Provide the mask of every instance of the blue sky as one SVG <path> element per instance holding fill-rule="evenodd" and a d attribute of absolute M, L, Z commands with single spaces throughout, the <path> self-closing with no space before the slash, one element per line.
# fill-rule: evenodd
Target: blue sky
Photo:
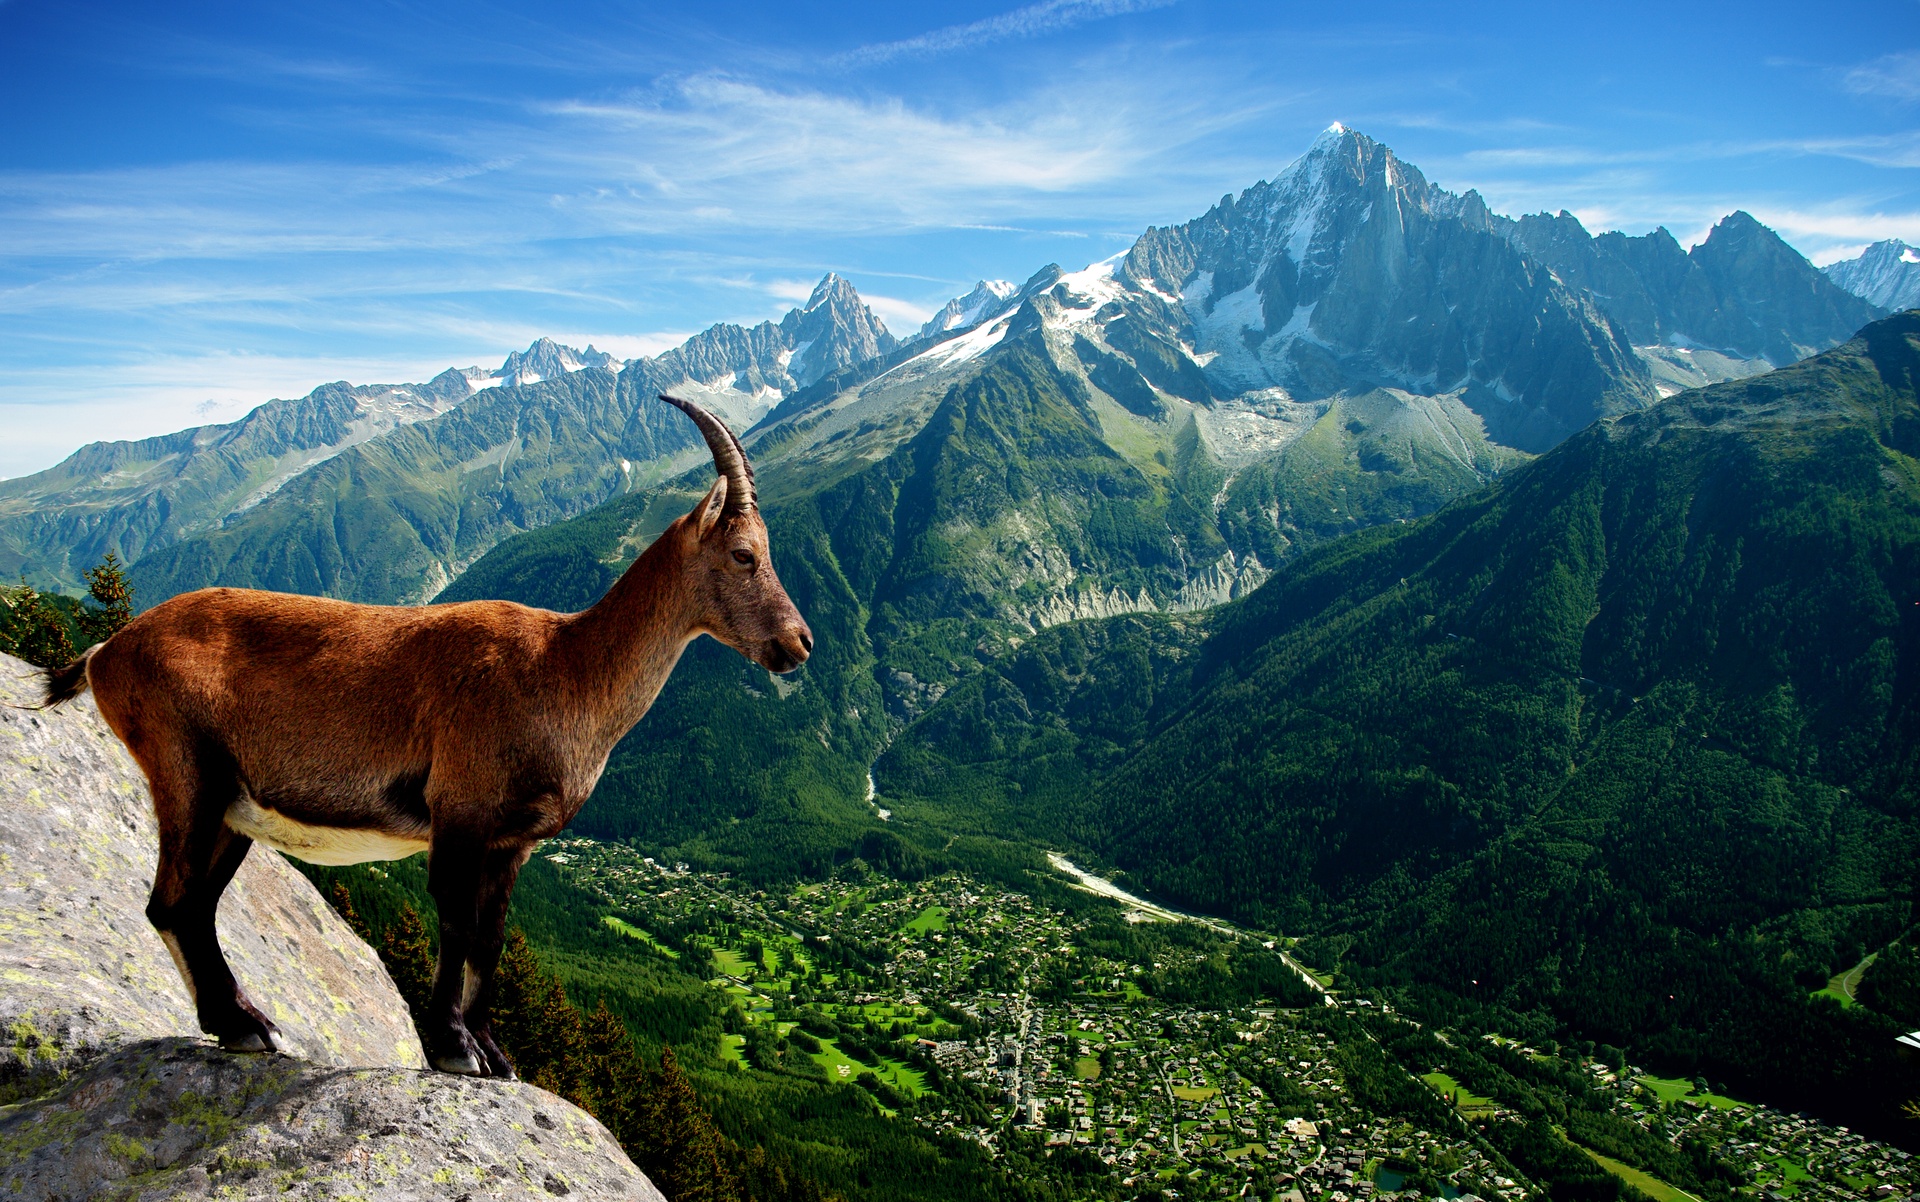
<path fill-rule="evenodd" d="M 492 364 L 541 333 L 627 355 L 654 352 L 711 323 L 777 317 L 829 269 L 849 277 L 900 334 L 979 277 L 1022 279 L 1052 260 L 1073 268 L 1121 250 L 1145 225 L 1178 222 L 1282 167 L 1336 119 L 1380 139 L 1448 189 L 1478 188 L 1500 212 L 1572 209 L 1593 229 L 1667 227 L 1688 244 L 1730 209 L 1745 207 L 1822 264 L 1883 236 L 1920 243 L 1920 1 L 1851 4 L 1343 5 L 1180 0 L 1013 0 L 925 5 L 702 3 L 97 4 L 76 0 L 0 0 L 0 476 L 38 470 L 93 438 L 134 437 L 235 417 L 269 396 L 300 395 L 324 380 L 420 380 L 449 365 Z"/>

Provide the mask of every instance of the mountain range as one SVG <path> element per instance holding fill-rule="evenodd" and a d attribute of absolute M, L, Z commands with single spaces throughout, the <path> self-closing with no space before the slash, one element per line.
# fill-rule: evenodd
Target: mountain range
<path fill-rule="evenodd" d="M 832 855 L 843 823 L 868 821 L 863 771 L 877 753 L 955 690 L 1003 665 L 1040 631 L 1076 619 L 1197 612 L 1250 593 L 1289 558 L 1368 526 L 1402 523 L 1512 473 L 1529 455 L 1489 435 L 1489 415 L 1506 430 L 1547 430 L 1601 413 L 1645 412 L 1662 391 L 1647 352 L 1592 300 L 1521 251 L 1528 223 L 1497 224 L 1474 202 L 1438 193 L 1374 143 L 1347 132 L 1327 138 L 1275 183 L 1255 188 L 1186 228 L 1150 231 L 1127 255 L 1074 274 L 1047 267 L 1014 291 L 982 286 L 956 310 L 978 309 L 976 323 L 929 345 L 919 341 L 785 401 L 748 432 L 783 574 L 818 630 L 830 632 L 797 688 L 698 647 L 644 726 L 621 747 L 582 826 L 595 833 L 682 843 L 684 854 L 816 863 Z M 692 501 L 705 473 L 698 469 L 669 487 L 622 499 L 579 519 L 503 542 L 442 595 L 446 600 L 494 596 L 571 609 L 592 601 L 645 540 Z M 1598 239 L 1594 262 L 1631 262 L 1645 250 L 1674 277 L 1731 297 L 1753 289 L 1745 327 L 1816 345 L 1835 312 L 1873 313 L 1803 262 L 1786 276 L 1810 301 L 1788 305 L 1766 290 L 1790 250 L 1737 214 L 1677 265 L 1659 257 L 1660 240 Z M 1426 247 L 1408 259 L 1451 263 L 1448 238 L 1505 272 L 1385 270 L 1394 327 L 1470 320 L 1493 353 L 1465 356 L 1467 382 L 1432 365 L 1450 343 L 1429 333 L 1400 342 L 1340 332 L 1355 263 L 1380 263 L 1387 247 Z M 1691 371 L 1764 372 L 1766 335 L 1707 354 L 1678 291 L 1647 318 Z M 1504 326 L 1486 313 L 1523 312 L 1542 295 L 1561 326 L 1533 322 L 1523 337 L 1491 339 Z M 947 819 L 1007 833 L 1019 814 L 955 807 Z M 1219 282 L 1233 246 L 1261 269 Z M 1372 212 L 1396 213 L 1393 231 L 1369 231 Z M 672 786 L 689 778 L 712 782 L 695 798 Z M 1543 219 L 1575 246 L 1570 219 Z M 1448 386 L 1421 394 L 1416 370 Z M 1298 252 L 1309 271 L 1272 266 Z"/>
<path fill-rule="evenodd" d="M 0 484 L 0 572 L 67 589 L 108 549 L 130 562 L 145 599 L 216 583 L 316 591 L 367 601 L 425 601 L 503 537 L 572 516 L 683 467 L 694 441 L 646 404 L 651 393 L 670 388 L 719 410 L 758 447 L 771 437 L 822 460 L 853 447 L 820 448 L 844 411 L 887 412 L 888 435 L 857 439 L 862 456 L 897 441 L 929 412 L 932 393 L 984 368 L 1016 323 L 1045 326 L 1049 360 L 1169 457 L 1190 421 L 1193 463 L 1220 476 L 1215 540 L 1146 599 L 1156 606 L 1220 599 L 1256 580 L 1297 543 L 1367 523 L 1422 512 L 1601 416 L 1633 410 L 1675 389 L 1767 369 L 1839 341 L 1877 313 L 1744 214 L 1735 213 L 1689 254 L 1667 234 L 1589 236 L 1570 215 L 1499 218 L 1474 194 L 1448 194 L 1371 138 L 1335 126 L 1286 171 L 1181 226 L 1148 230 L 1127 254 L 1077 274 L 1046 267 L 1022 286 L 991 280 L 949 303 L 903 348 L 844 280 L 828 274 L 803 307 L 752 328 L 718 324 L 663 355 L 624 362 L 539 340 L 492 371 L 453 368 L 424 385 L 324 386 L 303 399 L 269 402 L 237 422 L 132 442 L 91 444 L 51 470 Z M 1079 574 L 1040 609 L 1069 616 L 1144 604 L 1138 590 Z"/>
<path fill-rule="evenodd" d="M 902 343 L 832 274 L 779 323 L 715 326 L 662 356 L 624 362 L 539 341 L 494 372 L 451 371 L 424 385 L 323 388 L 224 425 L 137 443 L 93 444 L 50 471 L 0 485 L 0 569 L 62 584 L 111 548 L 128 557 L 141 605 L 205 584 L 269 587 L 386 602 L 503 598 L 570 611 L 588 605 L 712 477 L 688 423 L 650 398 L 669 390 L 720 411 L 750 449 L 779 572 L 817 636 L 804 671 L 776 678 L 706 639 L 693 645 L 645 721 L 620 744 L 575 830 L 767 878 L 826 872 L 845 858 L 1066 847 L 1166 899 L 1311 936 L 1301 952 L 1320 968 L 1444 997 L 1515 1028 L 1567 1025 L 1746 1083 L 1838 1096 L 1879 1054 L 1880 1019 L 1811 1009 L 1805 989 L 1886 943 L 1912 922 L 1920 667 L 1920 325 L 1899 304 L 1905 248 L 1820 271 L 1743 211 L 1686 251 L 1667 233 L 1590 235 L 1571 214 L 1500 217 L 1475 193 L 1448 193 L 1365 135 L 1335 126 L 1283 172 L 1079 272 L 1048 265 L 1020 284 L 984 280 Z"/>
<path fill-rule="evenodd" d="M 699 398 L 744 427 L 789 392 L 893 348 L 896 342 L 843 279 L 829 274 L 802 308 L 752 328 L 718 324 L 661 356 L 621 362 L 591 348 L 582 353 L 543 337 L 496 369 L 449 369 L 427 383 L 380 386 L 324 385 L 302 399 L 269 401 L 235 423 L 195 428 L 155 439 L 91 444 L 48 471 L 0 483 L 0 572 L 67 588 L 109 550 L 133 564 L 136 585 L 149 601 L 214 583 L 314 592 L 376 602 L 426 601 L 503 535 L 556 521 L 649 482 L 692 457 L 698 441 L 682 419 L 665 417 L 651 395 L 670 388 Z"/>

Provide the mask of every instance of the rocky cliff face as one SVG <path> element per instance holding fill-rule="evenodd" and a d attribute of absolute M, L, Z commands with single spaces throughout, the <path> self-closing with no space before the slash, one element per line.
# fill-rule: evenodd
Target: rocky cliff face
<path fill-rule="evenodd" d="M 1584 290 L 1638 348 L 1669 347 L 1689 351 L 1708 350 L 1724 358 L 1781 367 L 1845 340 L 1881 312 L 1819 271 L 1775 233 L 1741 210 L 1719 221 L 1703 243 L 1686 252 L 1665 228 L 1635 238 L 1616 231 L 1591 236 L 1574 216 L 1564 211 L 1557 216 L 1541 214 L 1494 219 L 1494 228 L 1573 287 Z"/>
<path fill-rule="evenodd" d="M 341 1197 L 378 1187 L 381 1198 L 549 1196 L 659 1197 L 592 1117 L 530 1085 L 459 1081 L 427 1071 L 406 1007 L 374 953 L 349 930 L 303 876 L 273 852 L 256 848 L 222 899 L 218 930 L 235 974 L 280 1028 L 290 1055 L 232 1057 L 200 1037 L 188 993 L 143 912 L 155 862 L 155 828 L 144 779 L 87 697 L 51 713 L 12 708 L 35 701 L 36 673 L 21 661 L 0 654 L 0 1035 L 0 1160 L 0 1194 L 10 1198 Z"/>
<path fill-rule="evenodd" d="M 57 711 L 38 712 L 9 708 L 35 702 L 34 670 L 17 659 L 0 656 L 0 873 L 0 1020 L 12 1044 L 0 1062 L 0 1086 L 16 1097 L 108 1048 L 143 1038 L 200 1035 L 191 1001 L 168 954 L 143 915 L 156 861 L 155 824 L 144 778 L 87 696 Z M 256 847 L 223 898 L 218 921 L 222 941 L 237 977 L 285 1034 L 289 1051 L 315 1062 L 343 1066 L 425 1066 L 406 1008 L 375 954 L 344 925 L 303 876 L 275 853 Z"/>
<path fill-rule="evenodd" d="M 1191 324 L 1190 338 L 1217 393 L 1228 397 L 1278 387 L 1297 400 L 1390 385 L 1423 394 L 1459 392 L 1483 415 L 1498 441 L 1538 452 L 1600 416 L 1641 408 L 1657 398 L 1653 382 L 1626 339 L 1585 296 L 1498 235 L 1478 195 L 1456 196 L 1436 187 L 1380 143 L 1336 125 L 1288 169 L 1180 227 L 1149 230 L 1129 252 L 1119 274 L 1137 287 L 1178 300 Z"/>
<path fill-rule="evenodd" d="M 1875 243 L 1854 259 L 1833 263 L 1823 269 L 1828 278 L 1844 289 L 1881 308 L 1896 312 L 1920 306 L 1920 251 L 1896 238 Z"/>

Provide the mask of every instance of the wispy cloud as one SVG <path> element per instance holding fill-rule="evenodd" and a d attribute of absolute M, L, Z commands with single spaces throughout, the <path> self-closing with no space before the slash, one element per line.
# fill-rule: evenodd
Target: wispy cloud
<path fill-rule="evenodd" d="M 1014 39 L 1027 38 L 1062 31 L 1087 22 L 1172 6 L 1177 0 L 1044 0 L 1040 2 L 971 23 L 946 26 L 908 39 L 864 45 L 830 60 L 836 66 L 861 66 L 883 63 L 903 58 L 938 55 Z"/>
<path fill-rule="evenodd" d="M 1920 211 L 1888 212 L 1875 209 L 1857 209 L 1839 206 L 1810 209 L 1798 207 L 1777 207 L 1762 204 L 1750 207 L 1754 216 L 1794 242 L 1817 241 L 1861 245 L 1889 238 L 1899 238 L 1910 243 L 1920 243 Z"/>
<path fill-rule="evenodd" d="M 1155 136 L 1129 121 L 1129 106 L 1090 108 L 1061 93 L 1043 91 L 999 108 L 948 117 L 892 98 L 869 100 L 808 89 L 778 89 L 716 73 L 676 80 L 656 89 L 612 102 L 573 102 L 555 107 L 587 137 L 574 165 L 619 186 L 568 198 L 567 204 L 620 206 L 649 199 L 672 211 L 705 211 L 711 221 L 743 220 L 811 224 L 942 223 L 985 210 L 1029 210 L 1024 198 L 1075 191 L 1116 180 L 1153 153 Z"/>
<path fill-rule="evenodd" d="M 933 314 L 931 309 L 907 300 L 879 294 L 863 293 L 862 298 L 870 309 L 888 326 L 889 330 L 898 336 L 904 336 L 917 330 Z"/>
<path fill-rule="evenodd" d="M 1903 52 L 1885 55 L 1852 68 L 1842 76 L 1842 87 L 1855 94 L 1881 96 L 1907 102 L 1920 100 L 1920 52 Z"/>

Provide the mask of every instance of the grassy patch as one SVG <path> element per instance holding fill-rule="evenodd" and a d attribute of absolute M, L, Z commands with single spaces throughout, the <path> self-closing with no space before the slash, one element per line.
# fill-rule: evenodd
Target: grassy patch
<path fill-rule="evenodd" d="M 948 925 L 947 921 L 948 911 L 943 907 L 936 905 L 929 905 L 905 925 L 904 930 L 918 934 L 946 930 Z"/>
<path fill-rule="evenodd" d="M 606 915 L 603 920 L 607 925 L 623 934 L 641 941 L 670 958 L 677 960 L 681 957 L 679 952 L 667 947 L 649 933 L 612 915 Z"/>
<path fill-rule="evenodd" d="M 1100 1062 L 1096 1059 L 1091 1057 L 1080 1057 L 1075 1062 L 1075 1073 L 1078 1078 L 1084 1080 L 1095 1080 L 1100 1076 L 1101 1070 Z"/>
<path fill-rule="evenodd" d="M 845 1055 L 833 1039 L 820 1040 L 822 1051 L 810 1057 L 825 1070 L 828 1080 L 850 1084 L 867 1066 Z"/>
<path fill-rule="evenodd" d="M 1581 1148 L 1587 1155 L 1618 1178 L 1658 1202 L 1701 1202 L 1696 1196 L 1668 1184 L 1638 1169 L 1588 1149 Z"/>
<path fill-rule="evenodd" d="M 1489 1112 L 1497 1108 L 1493 1099 L 1473 1094 L 1447 1073 L 1434 1072 L 1421 1075 L 1421 1079 L 1437 1090 L 1464 1114 Z"/>
<path fill-rule="evenodd" d="M 810 1058 L 823 1069 L 829 1081 L 852 1084 L 862 1072 L 873 1072 L 878 1078 L 906 1096 L 916 1097 L 925 1092 L 925 1082 L 923 1074 L 899 1062 L 881 1057 L 877 1066 L 869 1066 L 846 1055 L 833 1039 L 819 1040 L 822 1050 Z"/>
<path fill-rule="evenodd" d="M 1764 1159 L 1778 1167 L 1781 1171 L 1785 1189 L 1790 1191 L 1796 1189 L 1799 1183 L 1810 1179 L 1810 1175 L 1801 1164 L 1779 1157 L 1765 1157 Z"/>
<path fill-rule="evenodd" d="M 726 947 L 716 947 L 713 952 L 713 957 L 716 964 L 724 974 L 737 977 L 744 976 L 752 966 L 738 950 Z"/>
<path fill-rule="evenodd" d="M 1644 1076 L 1633 1079 L 1652 1093 L 1663 1107 L 1683 1100 L 1720 1109 L 1731 1109 L 1740 1107 L 1747 1104 L 1735 1099 L 1714 1093 L 1696 1093 L 1692 1083 L 1683 1079 L 1672 1079 Z"/>
<path fill-rule="evenodd" d="M 1214 1087 L 1173 1086 L 1172 1091 L 1177 1098 L 1189 1101 L 1205 1101 L 1213 1097 L 1220 1091 Z"/>
<path fill-rule="evenodd" d="M 1693 1092 L 1692 1082 L 1680 1079 L 1668 1079 L 1648 1076 L 1634 1078 L 1641 1085 L 1654 1095 L 1663 1106 L 1684 1098 Z"/>
<path fill-rule="evenodd" d="M 1866 956 L 1851 968 L 1830 978 L 1825 987 L 1815 992 L 1814 996 L 1829 996 L 1844 1008 L 1850 1008 L 1858 1004 L 1855 997 L 1855 992 L 1865 972 L 1879 956 L 1877 951 Z"/>

